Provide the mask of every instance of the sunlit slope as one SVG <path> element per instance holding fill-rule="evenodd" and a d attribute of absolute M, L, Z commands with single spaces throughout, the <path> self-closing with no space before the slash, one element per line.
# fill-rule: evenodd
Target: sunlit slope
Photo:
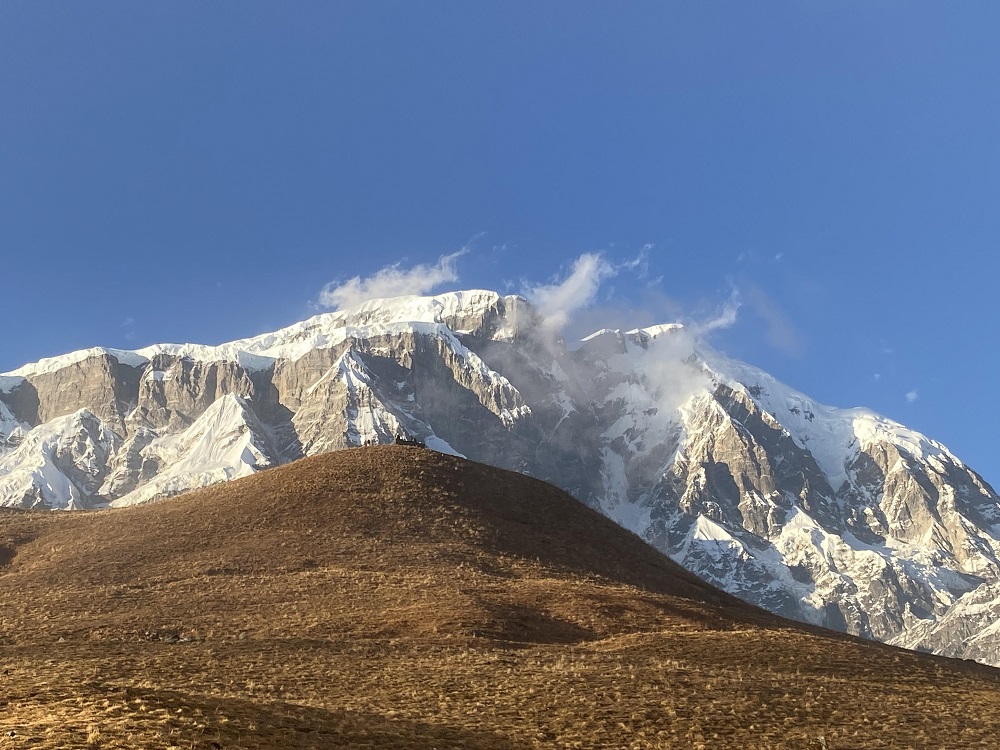
<path fill-rule="evenodd" d="M 633 536 L 549 485 L 527 477 L 416 448 L 383 447 L 329 453 L 155 505 L 85 514 L 6 512 L 0 517 L 0 654 L 5 747 L 451 747 L 807 747 L 823 738 L 829 747 L 941 747 L 991 747 L 1000 728 L 997 671 L 793 626 L 708 587 Z"/>

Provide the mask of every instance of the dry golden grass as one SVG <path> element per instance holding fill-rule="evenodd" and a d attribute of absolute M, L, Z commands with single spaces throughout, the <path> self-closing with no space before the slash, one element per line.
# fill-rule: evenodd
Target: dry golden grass
<path fill-rule="evenodd" d="M 920 655 L 787 623 L 713 590 L 631 536 L 552 487 L 528 478 L 414 448 L 382 446 L 324 455 L 160 504 L 133 509 L 84 514 L 1 513 L 0 527 L 0 748 L 635 748 L 994 748 L 1000 735 L 1000 672 L 977 665 Z"/>

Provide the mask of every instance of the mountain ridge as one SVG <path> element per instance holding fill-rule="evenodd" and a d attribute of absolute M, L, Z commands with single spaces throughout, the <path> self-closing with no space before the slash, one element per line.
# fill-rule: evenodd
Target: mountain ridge
<path fill-rule="evenodd" d="M 1000 576 L 1000 499 L 987 483 L 940 444 L 869 410 L 828 408 L 755 368 L 712 351 L 695 333 L 675 324 L 628 330 L 603 329 L 568 349 L 524 299 L 481 290 L 372 301 L 351 310 L 321 315 L 279 331 L 214 347 L 159 345 L 118 356 L 111 350 L 86 350 L 7 373 L 0 382 L 0 484 L 0 505 L 76 508 L 147 501 L 309 455 L 408 435 L 441 450 L 549 480 L 645 539 L 706 580 L 783 616 L 882 640 L 962 656 L 964 645 L 943 634 L 968 631 L 972 606 Z M 1000 664 L 1000 637 L 976 620 L 976 657 Z M 71 429 L 55 421 L 83 409 L 93 416 L 87 429 Z M 208 434 L 226 436 L 233 453 L 222 450 Z M 204 421 L 229 404 L 208 432 Z"/>

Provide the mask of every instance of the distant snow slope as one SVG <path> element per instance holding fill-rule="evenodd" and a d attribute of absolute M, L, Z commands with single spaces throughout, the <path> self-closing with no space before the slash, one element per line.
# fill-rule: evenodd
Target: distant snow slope
<path fill-rule="evenodd" d="M 240 397 L 231 394 L 219 398 L 185 432 L 154 439 L 140 451 L 144 461 L 153 460 L 162 468 L 149 482 L 110 503 L 115 507 L 137 504 L 249 475 L 272 464 L 268 442 L 263 427 Z"/>
<path fill-rule="evenodd" d="M 0 457 L 11 451 L 22 441 L 24 435 L 28 430 L 27 426 L 17 420 L 9 408 L 4 402 L 0 401 Z"/>
<path fill-rule="evenodd" d="M 97 492 L 107 472 L 107 468 L 121 441 L 101 420 L 88 411 L 82 409 L 74 413 L 61 417 L 30 430 L 13 450 L 0 458 L 0 505 L 67 509 L 88 508 L 101 501 Z"/>

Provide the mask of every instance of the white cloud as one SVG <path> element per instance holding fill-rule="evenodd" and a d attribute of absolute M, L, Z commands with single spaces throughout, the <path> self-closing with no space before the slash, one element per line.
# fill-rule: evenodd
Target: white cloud
<path fill-rule="evenodd" d="M 687 326 L 695 336 L 700 338 L 714 331 L 730 328 L 736 323 L 739 310 L 742 304 L 741 296 L 738 290 L 734 289 L 729 299 L 724 303 L 715 316 L 707 320 L 695 322 Z"/>
<path fill-rule="evenodd" d="M 121 324 L 123 331 L 123 335 L 125 340 L 130 342 L 136 339 L 135 323 L 135 319 L 130 316 L 125 318 Z"/>
<path fill-rule="evenodd" d="M 918 400 L 919 397 L 918 390 L 915 388 L 905 394 L 906 401 L 909 403 L 912 403 Z"/>
<path fill-rule="evenodd" d="M 441 256 L 435 264 L 420 264 L 404 270 L 399 262 L 383 268 L 371 275 L 364 278 L 356 276 L 344 282 L 334 281 L 325 285 L 320 293 L 318 301 L 319 306 L 336 310 L 352 307 L 371 299 L 427 294 L 441 284 L 459 281 L 456 266 L 457 259 L 469 252 L 465 247 L 454 253 Z"/>
<path fill-rule="evenodd" d="M 539 285 L 525 285 L 524 295 L 534 304 L 540 315 L 546 328 L 557 331 L 562 329 L 569 321 L 573 313 L 592 304 L 603 281 L 616 275 L 617 271 L 600 253 L 585 253 L 576 259 L 568 276 L 561 281 Z"/>
<path fill-rule="evenodd" d="M 644 279 L 648 276 L 649 270 L 649 255 L 654 246 L 653 244 L 647 243 L 640 249 L 638 254 L 634 259 L 623 262 L 620 267 L 624 269 L 636 272 L 636 278 L 640 280 Z"/>
<path fill-rule="evenodd" d="M 672 413 L 694 395 L 712 390 L 712 379 L 701 366 L 691 358 L 697 343 L 696 336 L 685 328 L 673 334 L 657 338 L 644 357 L 642 365 L 642 375 L 653 388 L 653 394 L 660 408 Z"/>

